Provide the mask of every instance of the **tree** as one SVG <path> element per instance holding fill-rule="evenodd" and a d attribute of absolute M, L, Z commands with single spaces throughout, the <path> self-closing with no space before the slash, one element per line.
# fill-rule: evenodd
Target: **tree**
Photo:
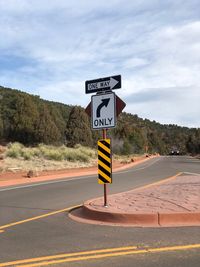
<path fill-rule="evenodd" d="M 48 109 L 50 113 L 51 118 L 55 124 L 60 133 L 60 140 L 58 140 L 59 142 L 63 144 L 65 141 L 65 133 L 66 121 L 62 116 L 62 114 L 60 110 L 59 111 L 59 107 L 51 104 L 52 105 L 47 105 Z"/>
<path fill-rule="evenodd" d="M 46 104 L 44 103 L 42 103 L 40 107 L 40 114 L 39 119 L 37 123 L 37 143 L 52 144 L 60 143 L 61 135 L 58 128 L 57 127 L 51 116 Z"/>
<path fill-rule="evenodd" d="M 11 120 L 11 124 L 10 139 L 13 141 L 18 141 L 24 144 L 30 144 L 34 143 L 36 138 L 35 133 L 36 125 L 38 118 L 38 113 L 37 108 L 35 104 L 32 100 L 30 96 L 26 95 L 18 94 L 15 99 L 14 107 L 14 111 Z"/>
<path fill-rule="evenodd" d="M 66 141 L 68 146 L 74 147 L 76 145 L 74 144 L 79 144 L 87 146 L 91 146 L 93 144 L 92 137 L 91 129 L 90 128 L 87 114 L 85 113 L 84 109 L 78 106 L 74 106 L 71 110 L 67 124 L 66 129 Z"/>
<path fill-rule="evenodd" d="M 121 150 L 121 154 L 126 155 L 128 155 L 132 153 L 132 151 L 130 143 L 129 144 L 128 140 L 125 139 L 123 145 L 122 149 Z"/>
<path fill-rule="evenodd" d="M 129 141 L 131 145 L 132 149 L 131 150 L 132 153 L 139 153 L 144 152 L 145 141 L 143 136 L 142 133 L 141 129 L 140 129 L 133 127 L 131 133 L 129 135 Z"/>
<path fill-rule="evenodd" d="M 0 139 L 2 139 L 3 135 L 3 121 L 0 113 Z"/>
<path fill-rule="evenodd" d="M 42 142 L 48 144 L 62 144 L 67 142 L 67 144 L 73 146 L 77 143 L 92 146 L 96 144 L 97 139 L 101 138 L 101 131 L 91 131 L 87 115 L 85 113 L 83 108 L 71 106 L 41 99 L 39 96 L 31 95 L 21 91 L 0 86 L 0 142 L 18 141 L 24 144 L 33 145 Z M 172 124 L 162 125 L 154 121 L 139 118 L 138 116 L 123 112 L 119 116 L 117 120 L 117 127 L 107 132 L 113 141 L 113 151 L 127 153 L 139 153 L 144 152 L 146 146 L 148 146 L 148 151 L 151 152 L 169 153 L 174 145 L 182 153 L 189 153 L 196 154 L 200 153 L 200 129 L 181 127 Z"/>

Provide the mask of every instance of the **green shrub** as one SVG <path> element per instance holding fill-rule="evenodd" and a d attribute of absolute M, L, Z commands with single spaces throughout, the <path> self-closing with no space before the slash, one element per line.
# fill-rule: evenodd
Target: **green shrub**
<path fill-rule="evenodd" d="M 90 157 L 89 156 L 82 153 L 79 153 L 77 159 L 78 161 L 86 163 L 89 162 Z"/>
<path fill-rule="evenodd" d="M 6 153 L 6 156 L 9 157 L 13 158 L 17 158 L 21 157 L 22 153 L 22 149 L 25 147 L 19 143 L 15 142 L 16 143 L 11 143 L 8 145 L 8 149 Z"/>
<path fill-rule="evenodd" d="M 81 152 L 79 153 L 82 153 L 88 156 L 89 157 L 93 158 L 97 156 L 97 150 L 92 149 L 88 147 L 82 146 L 79 144 L 74 147 L 79 151 Z"/>
<path fill-rule="evenodd" d="M 15 158 L 19 158 L 19 154 L 18 151 L 14 150 L 9 150 L 6 152 L 6 156 L 8 157 Z"/>
<path fill-rule="evenodd" d="M 26 160 L 30 160 L 32 157 L 31 153 L 30 153 L 27 151 L 22 151 L 22 157 Z"/>
<path fill-rule="evenodd" d="M 97 153 L 98 152 L 93 149 L 79 145 L 78 145 L 74 148 L 70 148 L 63 145 L 59 147 L 54 146 L 50 146 L 41 144 L 36 147 L 33 148 L 25 147 L 19 143 L 12 143 L 14 144 L 10 144 L 6 154 L 8 157 L 17 158 L 22 158 L 25 160 L 30 160 L 37 157 L 38 158 L 43 158 L 48 160 L 52 160 L 59 161 L 66 160 L 71 162 L 75 162 L 77 161 L 86 163 L 90 161 L 90 159 L 96 158 L 97 157 Z"/>
<path fill-rule="evenodd" d="M 45 158 L 49 160 L 62 161 L 63 160 L 63 156 L 62 155 L 59 151 L 53 150 L 49 150 L 47 153 L 46 151 Z"/>
<path fill-rule="evenodd" d="M 74 162 L 77 161 L 77 151 L 76 153 L 75 149 L 71 148 L 67 148 L 64 152 L 63 150 L 64 159 L 68 161 Z"/>
<path fill-rule="evenodd" d="M 34 152 L 33 154 L 32 148 L 24 148 L 21 152 L 21 156 L 26 160 L 31 160 L 34 156 Z"/>
<path fill-rule="evenodd" d="M 77 149 L 69 148 L 65 150 L 64 155 L 64 159 L 72 162 L 80 161 L 81 162 L 89 162 L 89 158 L 88 155 L 85 154 L 80 151 L 78 150 L 80 149 Z"/>

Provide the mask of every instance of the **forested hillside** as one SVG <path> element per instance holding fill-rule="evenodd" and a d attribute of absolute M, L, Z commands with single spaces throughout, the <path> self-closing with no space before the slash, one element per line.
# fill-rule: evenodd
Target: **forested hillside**
<path fill-rule="evenodd" d="M 88 117 L 83 108 L 79 106 L 71 106 L 49 101 L 43 100 L 38 96 L 31 95 L 14 89 L 6 88 L 0 86 L 0 143 L 5 144 L 11 142 L 17 141 L 29 146 L 33 146 L 40 143 L 49 144 L 65 144 L 72 147 L 76 144 L 80 144 L 93 147 L 96 146 L 96 141 L 101 135 L 101 131 L 92 131 L 90 128 L 90 122 Z M 108 135 L 112 137 L 114 152 L 123 154 L 148 152 L 151 153 L 158 152 L 162 154 L 168 154 L 173 147 L 177 147 L 182 154 L 189 153 L 196 154 L 200 153 L 200 129 L 190 129 L 186 127 L 180 127 L 176 125 L 164 125 L 144 119 L 144 120 L 135 115 L 123 113 L 118 118 L 117 128 L 109 131 Z"/>

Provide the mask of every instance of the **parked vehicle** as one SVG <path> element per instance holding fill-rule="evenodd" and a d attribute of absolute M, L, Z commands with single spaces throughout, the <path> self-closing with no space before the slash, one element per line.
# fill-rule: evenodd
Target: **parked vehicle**
<path fill-rule="evenodd" d="M 174 149 L 176 150 L 171 150 L 170 155 L 180 155 L 180 154 L 179 150 Z"/>

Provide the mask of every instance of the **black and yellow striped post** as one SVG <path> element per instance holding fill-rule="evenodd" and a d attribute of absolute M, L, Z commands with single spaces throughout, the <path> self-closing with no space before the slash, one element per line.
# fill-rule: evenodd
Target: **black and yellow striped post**
<path fill-rule="evenodd" d="M 112 183 L 112 164 L 111 145 L 111 140 L 109 139 L 103 139 L 98 141 L 98 182 L 99 184 L 103 184 Z"/>

